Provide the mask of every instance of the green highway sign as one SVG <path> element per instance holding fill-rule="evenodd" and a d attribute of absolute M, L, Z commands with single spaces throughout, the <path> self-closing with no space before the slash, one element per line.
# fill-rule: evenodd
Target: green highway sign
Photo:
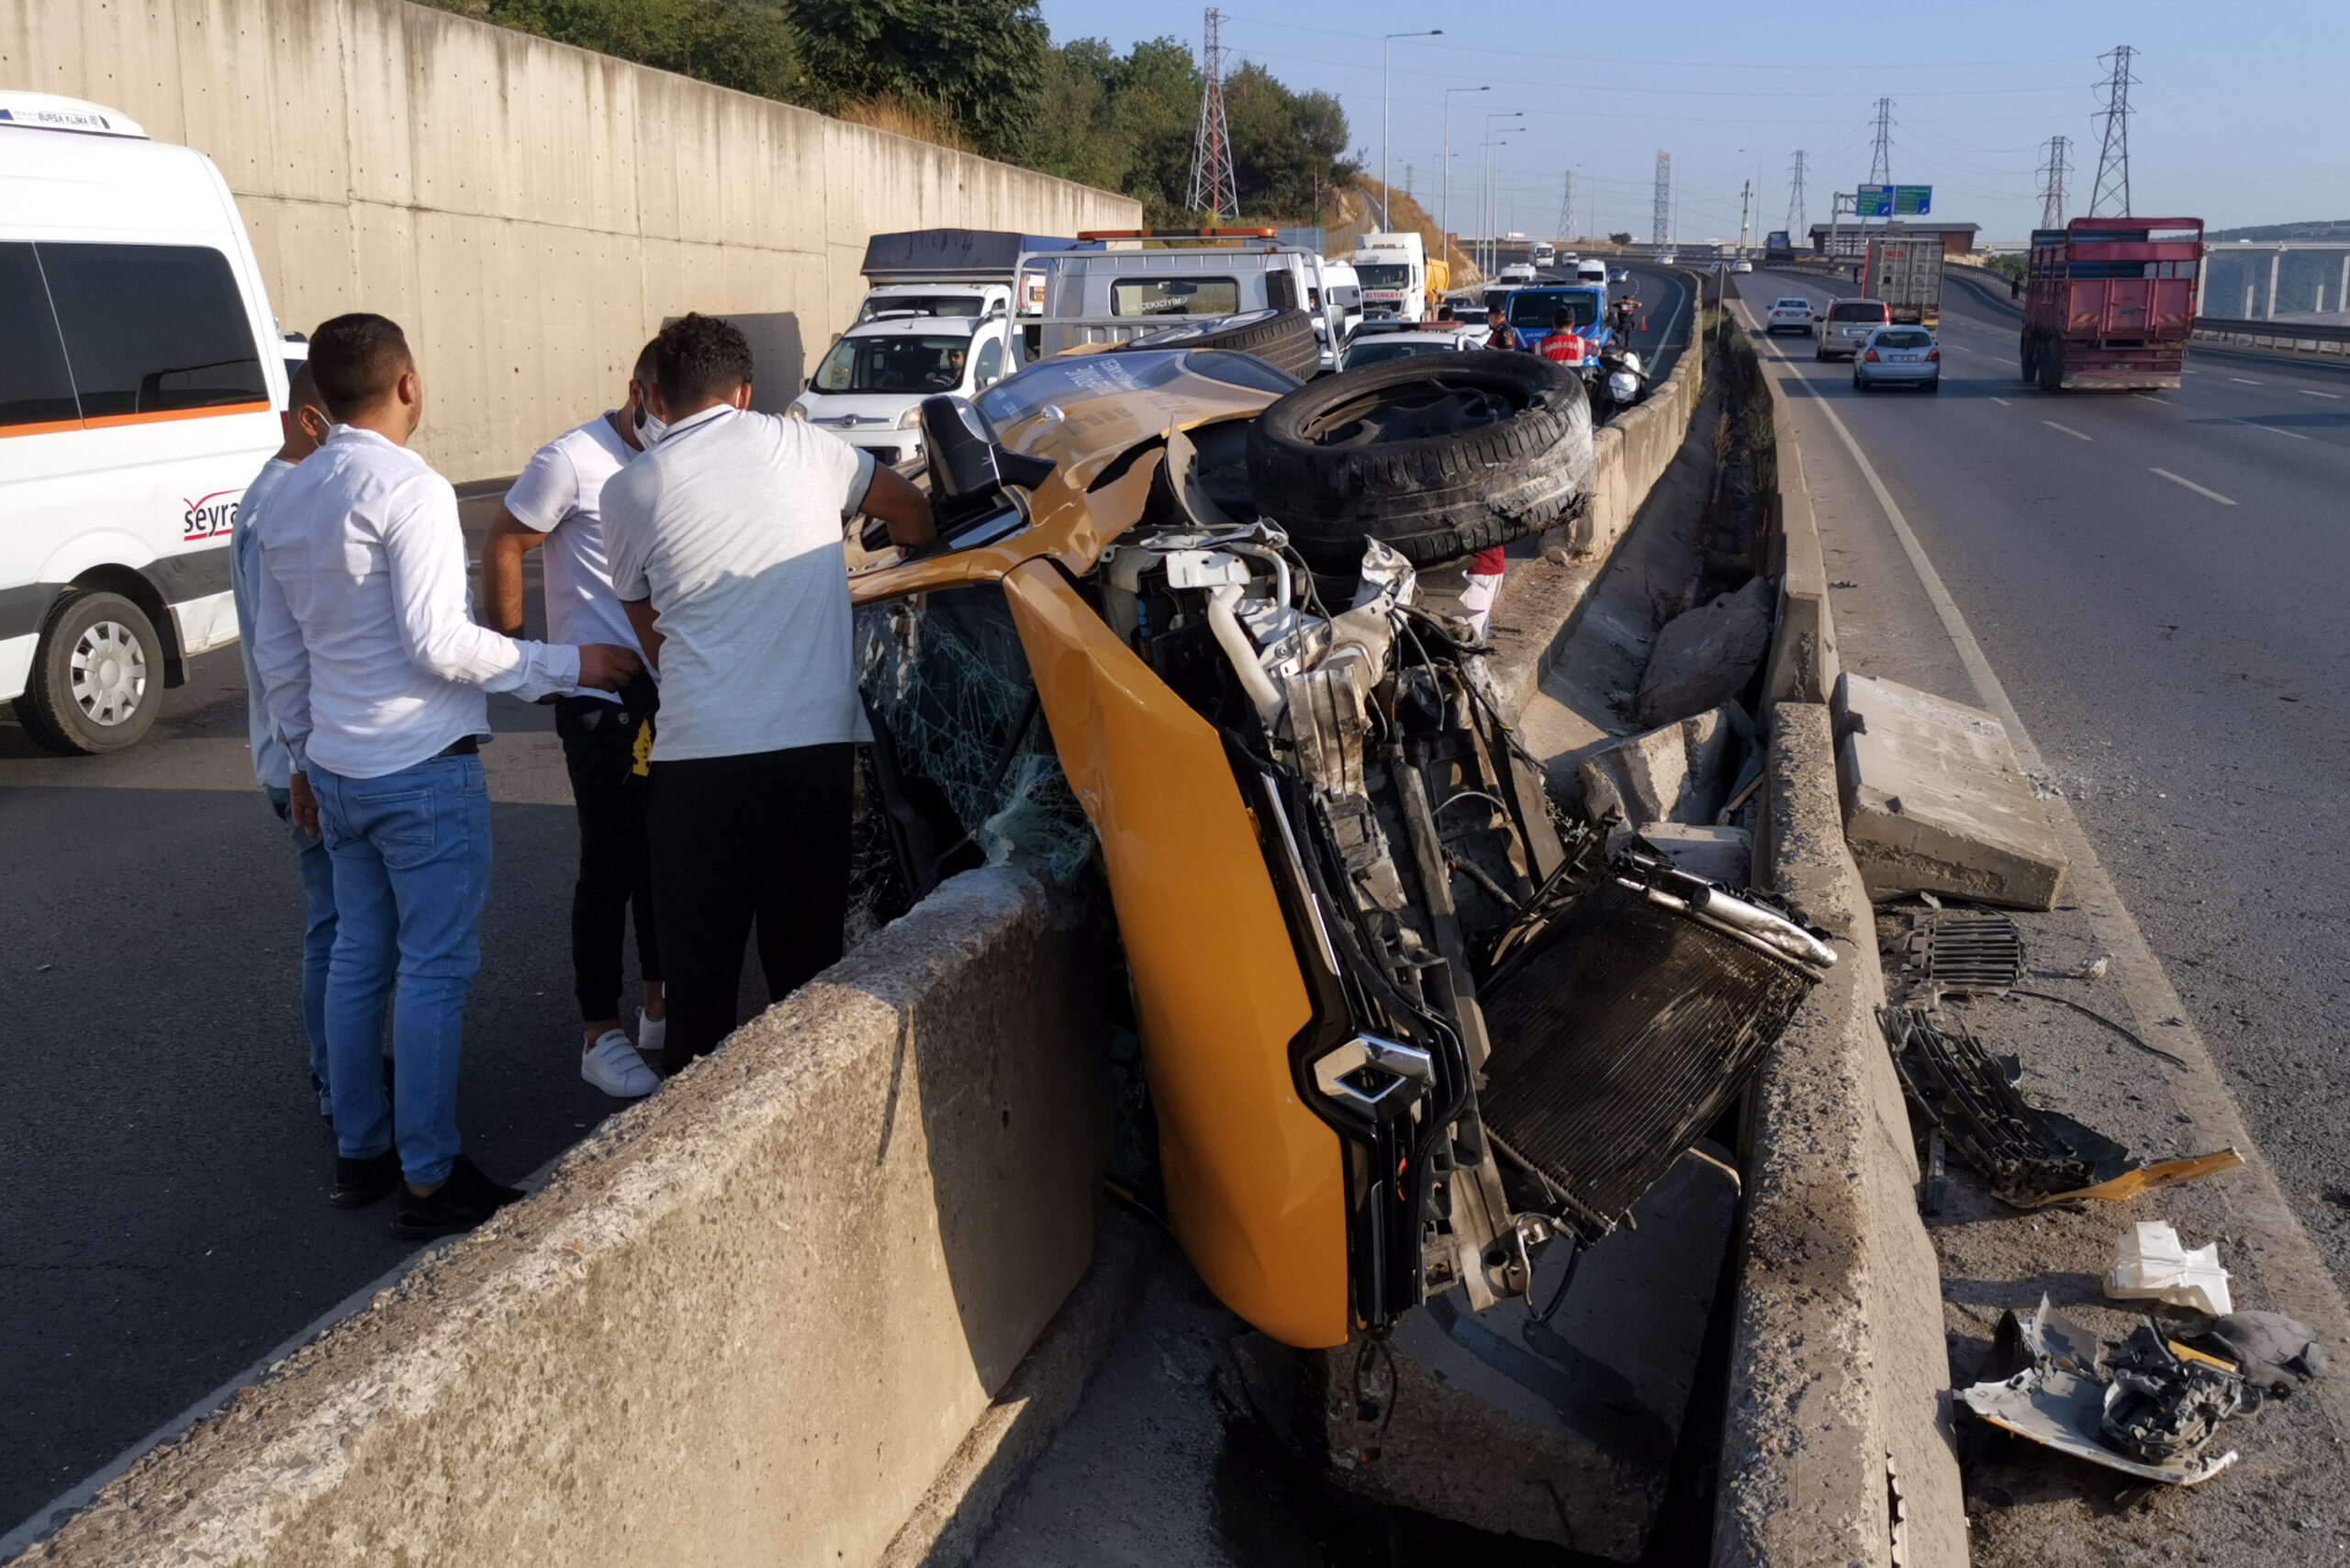
<path fill-rule="evenodd" d="M 1895 187 L 1884 185 L 1864 185 L 1857 186 L 1854 209 L 1855 216 L 1862 218 L 1886 218 L 1892 216 Z"/>
<path fill-rule="evenodd" d="M 1893 211 L 1896 216 L 1922 216 L 1930 212 L 1931 185 L 1897 185 L 1893 188 Z"/>

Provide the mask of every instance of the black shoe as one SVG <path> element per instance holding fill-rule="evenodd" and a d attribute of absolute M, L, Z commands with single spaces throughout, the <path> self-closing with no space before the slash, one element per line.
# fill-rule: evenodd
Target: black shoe
<path fill-rule="evenodd" d="M 328 1200 L 333 1207 L 351 1209 L 370 1205 L 391 1193 L 400 1183 L 401 1169 L 397 1149 L 388 1149 L 376 1156 L 361 1159 L 338 1158 L 336 1161 L 336 1180 Z"/>
<path fill-rule="evenodd" d="M 420 1197 L 403 1185 L 392 1232 L 404 1239 L 428 1239 L 468 1231 L 485 1221 L 502 1207 L 525 1196 L 521 1191 L 496 1183 L 462 1155 L 457 1157 L 445 1181 L 430 1194 Z"/>

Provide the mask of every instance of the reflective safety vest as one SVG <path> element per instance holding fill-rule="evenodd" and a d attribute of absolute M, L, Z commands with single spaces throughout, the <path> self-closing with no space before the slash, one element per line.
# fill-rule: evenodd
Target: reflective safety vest
<path fill-rule="evenodd" d="M 1579 368 L 1583 365 L 1589 346 L 1584 339 L 1571 330 L 1559 330 L 1545 337 L 1537 346 L 1537 351 L 1541 356 L 1553 362 Z"/>

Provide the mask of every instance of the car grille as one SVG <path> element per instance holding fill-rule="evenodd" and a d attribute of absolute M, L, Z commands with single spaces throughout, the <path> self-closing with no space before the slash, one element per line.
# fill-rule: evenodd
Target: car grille
<path fill-rule="evenodd" d="M 1567 1200 L 1567 1223 L 1588 1242 L 1606 1234 L 1748 1082 L 1813 983 L 1811 976 L 1754 946 L 1608 879 L 1501 972 L 1480 997 L 1494 1047 L 1479 1100 L 1485 1123 L 1505 1153 L 1541 1172 Z"/>

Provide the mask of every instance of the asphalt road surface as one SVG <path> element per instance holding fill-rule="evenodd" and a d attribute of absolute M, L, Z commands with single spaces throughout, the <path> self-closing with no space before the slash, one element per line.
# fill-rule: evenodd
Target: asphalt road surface
<path fill-rule="evenodd" d="M 1942 394 L 1850 392 L 1847 365 L 1807 366 L 1904 510 L 2131 908 L 2211 1047 L 2255 1135 L 2337 1280 L 2350 1281 L 2350 1126 L 2339 1077 L 2350 1017 L 2350 924 L 2340 913 L 2350 857 L 2350 534 L 2342 527 L 2350 484 L 2350 373 L 2192 348 L 2180 390 L 2148 394 L 2038 394 L 2020 382 L 2016 315 L 1955 281 L 1946 291 Z M 1748 302 L 1854 292 L 1814 277 L 1764 272 L 1737 280 Z"/>
<path fill-rule="evenodd" d="M 312 1099 L 298 1003 L 302 900 L 292 849 L 251 775 L 241 660 L 234 647 L 197 658 L 189 685 L 165 694 L 162 720 L 140 746 L 106 757 L 64 758 L 37 749 L 0 704 L 0 1016 L 8 1020 L 0 1085 L 13 1129 L 0 1143 L 0 1335 L 8 1371 L 0 1381 L 0 1534 L 412 1252 L 389 1234 L 390 1204 L 352 1213 L 327 1206 L 333 1148 Z M 468 1149 L 487 1171 L 509 1182 L 542 1166 L 619 1104 L 580 1081 L 566 933 L 576 833 L 550 711 L 492 698 L 497 741 L 483 749 L 494 809 L 495 869 L 483 930 L 483 963 L 468 1012 L 458 1115 Z"/>

